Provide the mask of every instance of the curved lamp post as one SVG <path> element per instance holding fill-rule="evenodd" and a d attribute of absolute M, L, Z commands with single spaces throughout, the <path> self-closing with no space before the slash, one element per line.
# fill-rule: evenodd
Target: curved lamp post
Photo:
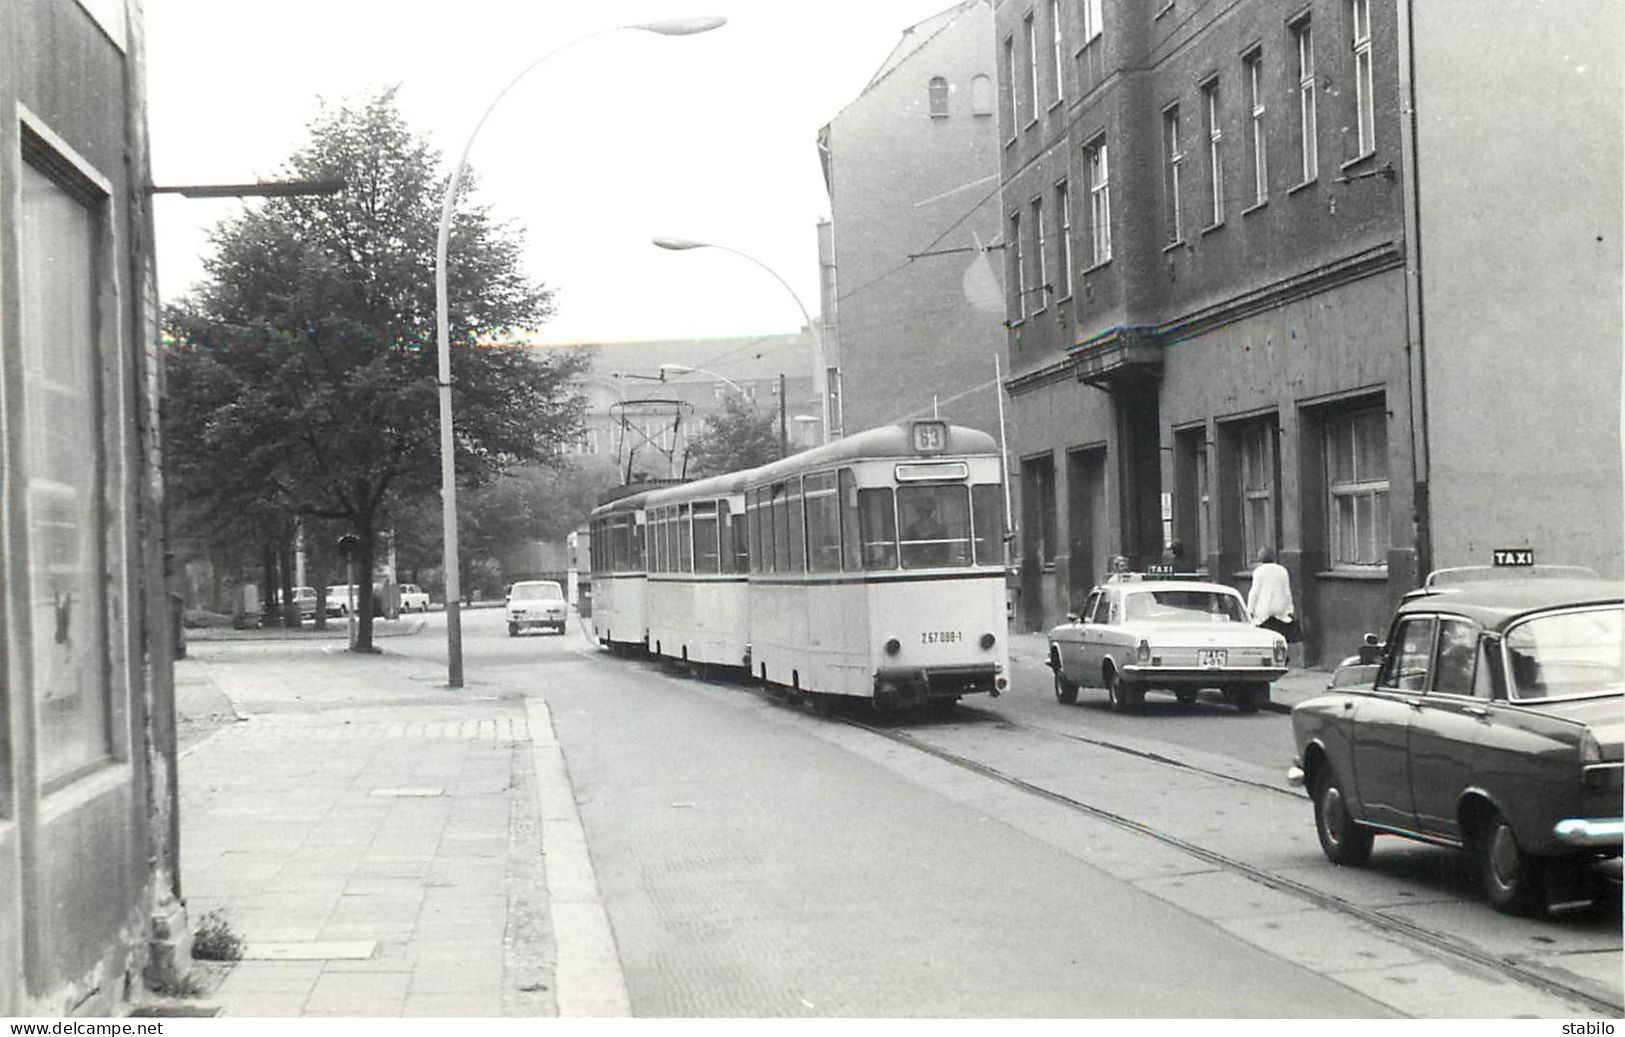
<path fill-rule="evenodd" d="M 436 307 L 440 433 L 443 509 L 443 562 L 445 575 L 448 652 L 448 685 L 455 688 L 463 685 L 460 609 L 460 580 L 456 510 L 453 421 L 451 402 L 451 374 L 448 321 L 447 258 L 450 228 L 455 204 L 474 139 L 495 107 L 529 72 L 559 52 L 587 40 L 626 28 L 675 37 L 706 32 L 726 24 L 725 16 L 701 16 L 615 26 L 587 34 L 543 54 L 513 77 L 484 110 L 464 145 L 455 166 L 443 200 L 436 250 Z"/>
<path fill-rule="evenodd" d="M 753 400 L 750 394 L 742 387 L 733 380 L 713 371 L 697 367 L 673 363 L 662 363 L 658 369 L 662 372 L 662 381 L 666 372 L 687 373 L 697 373 L 709 375 L 723 382 L 737 391 L 748 400 Z"/>
<path fill-rule="evenodd" d="M 654 245 L 665 250 L 682 251 L 703 248 L 715 248 L 738 256 L 758 266 L 781 284 L 794 301 L 812 337 L 814 358 L 813 387 L 819 398 L 822 424 L 820 440 L 827 443 L 829 434 L 829 410 L 828 387 L 825 383 L 826 373 L 820 329 L 813 321 L 807 309 L 796 292 L 778 272 L 754 256 L 728 246 L 683 238 L 662 236 L 651 239 Z"/>

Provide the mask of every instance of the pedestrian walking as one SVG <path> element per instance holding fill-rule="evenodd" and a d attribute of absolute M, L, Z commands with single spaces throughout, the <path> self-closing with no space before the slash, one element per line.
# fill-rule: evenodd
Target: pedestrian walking
<path fill-rule="evenodd" d="M 1258 564 L 1253 571 L 1247 606 L 1254 624 L 1281 634 L 1287 641 L 1290 658 L 1291 645 L 1301 640 L 1292 597 L 1289 574 L 1286 568 L 1278 563 L 1274 548 L 1266 545 L 1258 551 Z"/>

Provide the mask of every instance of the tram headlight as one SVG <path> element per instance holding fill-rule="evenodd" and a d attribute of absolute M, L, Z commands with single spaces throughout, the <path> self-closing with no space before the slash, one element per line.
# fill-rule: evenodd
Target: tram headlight
<path fill-rule="evenodd" d="M 891 655 L 897 655 L 900 651 L 901 645 L 899 639 L 892 638 L 887 640 L 884 646 L 886 654 Z"/>
<path fill-rule="evenodd" d="M 982 649 L 992 649 L 996 643 L 996 637 L 992 632 L 986 632 L 981 638 L 980 642 Z"/>
<path fill-rule="evenodd" d="M 1151 649 L 1148 641 L 1142 638 L 1138 644 L 1136 655 L 1137 661 L 1143 664 L 1149 662 L 1151 657 Z"/>

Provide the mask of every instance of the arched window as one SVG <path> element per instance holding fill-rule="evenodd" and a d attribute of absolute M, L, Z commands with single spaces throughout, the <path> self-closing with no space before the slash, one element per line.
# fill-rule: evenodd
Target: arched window
<path fill-rule="evenodd" d="M 994 114 L 994 98 L 992 84 L 990 77 L 984 74 L 977 74 L 971 81 L 971 99 L 973 116 L 989 116 Z"/>
<path fill-rule="evenodd" d="M 929 113 L 931 118 L 945 118 L 949 116 L 948 101 L 949 87 L 946 79 L 940 76 L 931 78 L 928 85 L 929 105 Z"/>

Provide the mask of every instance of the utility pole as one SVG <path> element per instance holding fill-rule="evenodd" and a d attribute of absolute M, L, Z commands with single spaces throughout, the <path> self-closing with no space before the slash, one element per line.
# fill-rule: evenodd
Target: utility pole
<path fill-rule="evenodd" d="M 788 456 L 787 409 L 786 376 L 782 372 L 779 377 L 779 399 L 781 442 L 781 458 Z"/>

